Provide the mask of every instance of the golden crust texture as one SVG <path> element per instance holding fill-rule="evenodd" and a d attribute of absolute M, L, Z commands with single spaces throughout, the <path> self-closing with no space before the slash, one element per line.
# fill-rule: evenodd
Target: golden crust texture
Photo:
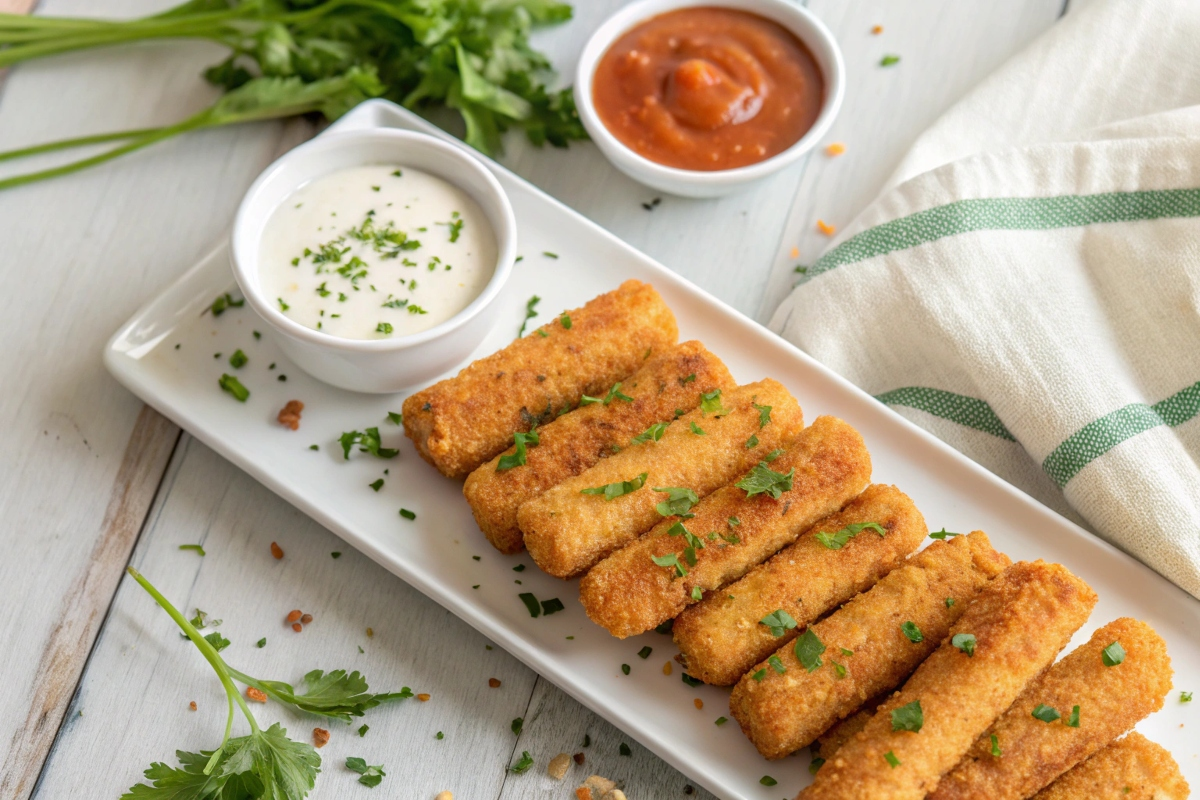
<path fill-rule="evenodd" d="M 1056 780 L 1053 784 L 1034 795 L 1032 800 L 1188 800 L 1190 788 L 1173 757 L 1166 749 L 1133 731 L 1123 738 L 1109 745 Z"/>
<path fill-rule="evenodd" d="M 1015 563 L 981 590 L 950 630 L 950 635 L 967 634 L 976 637 L 972 656 L 947 640 L 919 666 L 900 691 L 882 705 L 860 733 L 856 734 L 818 771 L 814 783 L 799 794 L 799 800 L 922 800 L 960 759 L 983 732 L 1051 662 L 1087 618 L 1097 599 L 1094 591 L 1064 567 L 1039 561 Z M 918 732 L 894 728 L 891 712 L 919 701 L 924 723 Z"/>
<path fill-rule="evenodd" d="M 527 448 L 526 465 L 498 472 L 499 459 L 516 451 L 513 446 L 470 474 L 462 490 L 482 531 L 494 547 L 509 555 L 525 548 L 517 520 L 518 506 L 570 477 L 579 474 L 619 449 L 629 446 L 631 438 L 642 433 L 653 424 L 674 419 L 676 409 L 689 411 L 699 405 L 700 395 L 716 389 L 731 389 L 735 384 L 725 365 L 698 342 L 688 341 L 662 351 L 648 359 L 640 369 L 622 383 L 620 392 L 632 398 L 631 402 L 616 400 L 608 404 L 596 403 L 583 406 L 538 428 L 539 445 Z"/>
<path fill-rule="evenodd" d="M 584 394 L 603 396 L 613 384 L 639 369 L 647 357 L 676 343 L 679 331 L 673 314 L 652 286 L 630 279 L 615 290 L 594 298 L 581 308 L 571 310 L 494 354 L 471 363 L 456 375 L 409 396 L 402 405 L 405 433 L 412 439 L 419 454 L 447 477 L 461 479 L 512 444 L 512 434 L 552 420 L 560 410 L 576 406 Z M 570 328 L 563 322 L 569 316 Z"/>
<path fill-rule="evenodd" d="M 895 487 L 880 484 L 870 486 L 844 508 L 811 526 L 798 540 L 737 581 L 682 612 L 673 624 L 674 641 L 682 653 L 678 658 L 692 677 L 714 685 L 732 685 L 750 668 L 787 643 L 817 618 L 871 587 L 919 547 L 928 531 L 923 517 L 909 497 Z M 886 530 L 884 537 L 867 528 L 836 551 L 826 547 L 814 535 L 819 532 L 835 533 L 852 524 L 874 522 Z M 798 625 L 778 638 L 760 620 L 777 610 L 784 610 Z"/>
<path fill-rule="evenodd" d="M 877 584 L 810 628 L 826 648 L 821 666 L 809 673 L 800 662 L 790 642 L 774 652 L 785 670 L 782 674 L 766 662 L 760 662 L 735 685 L 730 702 L 731 713 L 762 755 L 771 759 L 781 758 L 811 743 L 836 721 L 858 710 L 866 701 L 899 685 L 934 649 L 964 611 L 973 596 L 1008 565 L 1008 559 L 994 550 L 983 531 L 935 543 L 886 575 Z M 906 620 L 915 623 L 924 635 L 921 642 L 912 642 L 900 628 Z"/>
<path fill-rule="evenodd" d="M 720 400 L 727 412 L 719 417 L 698 407 L 671 423 L 659 441 L 630 446 L 523 504 L 518 511 L 518 520 L 527 548 L 539 567 L 553 576 L 568 578 L 579 574 L 645 532 L 662 519 L 655 506 L 667 498 L 652 487 L 687 487 L 702 497 L 738 478 L 769 452 L 790 442 L 803 428 L 802 412 L 792 395 L 777 381 L 767 379 L 723 393 Z M 647 477 L 642 488 L 611 499 L 581 491 L 632 480 L 645 473 Z M 773 407 L 769 424 L 760 428 L 760 414 L 755 405 Z M 757 447 L 745 447 L 751 436 L 757 437 Z M 693 423 L 703 434 L 693 432 Z"/>
<path fill-rule="evenodd" d="M 1133 727 L 1139 721 L 1160 708 L 1171 687 L 1172 671 L 1164 640 L 1147 623 L 1123 617 L 1096 630 L 1090 640 L 1063 658 L 1030 684 L 1007 711 L 976 741 L 966 756 L 939 784 L 928 800 L 1023 800 Z M 1125 650 L 1125 659 L 1113 667 L 1103 665 L 1102 650 L 1117 641 Z M 1048 724 L 1031 715 L 1039 704 L 1056 709 L 1063 718 Z M 1066 725 L 1074 706 L 1081 708 L 1077 727 Z M 991 738 L 994 734 L 1003 756 L 997 758 L 991 754 Z"/>
<path fill-rule="evenodd" d="M 808 527 L 859 494 L 870 480 L 871 460 L 859 432 L 838 418 L 823 416 L 802 432 L 769 467 L 780 474 L 794 473 L 792 488 L 776 498 L 767 493 L 748 496 L 744 489 L 731 485 L 714 491 L 691 509 L 693 518 L 667 517 L 645 535 L 598 563 L 584 578 L 579 589 L 583 607 L 591 619 L 619 638 L 643 633 L 672 618 L 696 600 L 695 591 L 712 592 L 737 579 L 784 546 L 794 541 Z M 674 554 L 687 572 L 681 576 L 676 568 L 660 566 L 651 560 Z M 695 561 L 688 564 L 685 549 L 691 546 Z M 680 525 L 695 536 L 684 537 Z M 741 523 L 732 527 L 729 519 L 736 518 Z"/>

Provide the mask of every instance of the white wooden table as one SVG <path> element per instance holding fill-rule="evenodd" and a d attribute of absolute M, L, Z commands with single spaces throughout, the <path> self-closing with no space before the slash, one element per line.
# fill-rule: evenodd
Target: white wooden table
<path fill-rule="evenodd" d="M 313 133 L 302 123 L 256 125 L 193 134 L 77 176 L 0 194 L 0 222 L 5 290 L 0 296 L 0 364 L 6 388 L 0 401 L 0 798 L 116 798 L 154 759 L 174 763 L 173 750 L 215 746 L 225 714 L 221 688 L 195 651 L 122 570 L 132 562 L 187 611 L 199 607 L 224 620 L 229 660 L 253 675 L 296 681 L 310 667 L 361 669 L 377 689 L 408 685 L 433 697 L 368 713 L 366 737 L 335 723 L 314 797 L 430 798 L 447 788 L 459 799 L 565 798 L 592 771 L 622 781 L 631 800 L 685 796 L 689 781 L 440 608 L 306 518 L 134 398 L 103 371 L 101 344 L 136 308 L 179 276 L 227 229 L 243 190 L 275 155 Z M 904 0 L 809 0 L 844 48 L 848 74 L 846 104 L 828 140 L 846 142 L 847 154 L 833 160 L 821 153 L 743 194 L 712 201 L 665 200 L 650 213 L 641 204 L 657 195 L 616 173 L 590 144 L 536 151 L 513 136 L 505 164 L 736 308 L 764 322 L 789 289 L 795 264 L 809 262 L 824 246 L 815 219 L 842 226 L 870 200 L 910 141 L 951 102 L 1064 13 L 1064 0 Z M 208 44 L 173 43 L 101 51 L 19 66 L 0 85 L 0 150 L 57 138 L 172 122 L 204 106 L 216 95 L 198 76 L 222 51 Z M 579 0 L 574 21 L 536 36 L 566 76 L 587 35 L 621 0 Z M 164 8 L 164 0 L 44 0 L 37 13 L 131 16 Z M 386 765 L 389 777 L 370 795 L 341 765 L 348 754 Z M 560 785 L 544 775 L 546 761 L 562 752 L 585 752 L 587 763 Z M 284 626 L 283 616 L 297 606 L 316 618 L 300 636 Z M 535 756 L 538 768 L 518 777 L 504 770 L 525 749 Z M 278 717 L 301 740 L 313 722 L 284 713 Z M 0 0 L 0 7 L 24 11 L 32 0 Z M 902 56 L 898 66 L 878 67 L 885 52 Z M 270 557 L 271 540 L 287 551 L 282 562 Z M 206 558 L 177 548 L 203 542 Z M 256 712 L 269 723 L 281 712 L 269 706 Z M 526 720 L 519 738 L 509 728 L 516 716 Z M 630 742 L 632 757 L 619 756 L 620 742 Z"/>

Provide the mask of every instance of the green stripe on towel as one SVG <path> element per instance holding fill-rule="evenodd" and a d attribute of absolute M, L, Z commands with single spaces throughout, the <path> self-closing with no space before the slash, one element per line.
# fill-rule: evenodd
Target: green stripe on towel
<path fill-rule="evenodd" d="M 833 248 L 816 261 L 798 281 L 798 285 L 839 266 L 910 248 L 949 236 L 980 230 L 1045 230 L 1105 223 L 1200 216 L 1200 189 L 1177 189 L 1031 198 L 990 198 L 962 200 L 929 209 L 887 222 L 860 232 Z"/>
<path fill-rule="evenodd" d="M 1139 403 L 1128 405 L 1087 424 L 1057 447 L 1043 462 L 1043 469 L 1061 489 L 1089 463 L 1131 437 L 1150 429 L 1163 425 L 1174 427 L 1200 415 L 1200 381 L 1151 406 Z"/>
<path fill-rule="evenodd" d="M 874 396 L 882 403 L 909 407 L 923 411 L 938 417 L 1012 441 L 1017 441 L 985 401 L 943 390 L 926 387 L 903 387 Z"/>

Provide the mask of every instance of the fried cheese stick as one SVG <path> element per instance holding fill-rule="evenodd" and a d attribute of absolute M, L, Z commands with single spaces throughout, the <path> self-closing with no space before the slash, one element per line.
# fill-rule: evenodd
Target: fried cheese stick
<path fill-rule="evenodd" d="M 524 541 L 516 519 L 519 505 L 566 479 L 575 476 L 615 452 L 631 445 L 631 439 L 644 433 L 653 425 L 674 419 L 679 410 L 688 411 L 699 405 L 701 395 L 717 389 L 730 389 L 736 385 L 724 364 L 695 340 L 663 350 L 647 360 L 641 368 L 622 383 L 620 392 L 633 399 L 587 404 L 538 428 L 539 444 L 527 447 L 524 465 L 500 470 L 501 458 L 515 454 L 514 446 L 471 473 L 462 489 L 479 526 L 491 544 L 503 553 L 510 554 L 524 550 Z"/>
<path fill-rule="evenodd" d="M 1005 713 L 975 743 L 965 757 L 941 781 L 928 800 L 1021 800 L 1038 791 L 1133 727 L 1138 721 L 1161 708 L 1172 683 L 1172 669 L 1164 641 L 1149 624 L 1135 619 L 1120 618 L 1096 630 L 1090 640 L 1060 660 L 1030 684 Z M 1102 652 L 1115 641 L 1125 650 L 1122 662 L 1106 667 Z M 1041 705 L 1055 710 L 1062 718 L 1045 723 L 1031 713 Z M 1002 756 L 993 755 L 993 742 Z"/>
<path fill-rule="evenodd" d="M 521 505 L 517 518 L 528 549 L 538 566 L 553 576 L 565 578 L 574 577 L 654 526 L 662 517 L 655 507 L 668 498 L 653 487 L 688 488 L 700 498 L 735 480 L 772 451 L 790 442 L 803 428 L 802 410 L 788 391 L 776 381 L 767 379 L 715 396 L 670 424 L 660 440 L 629 447 Z M 772 408 L 765 424 L 763 408 Z"/>
<path fill-rule="evenodd" d="M 678 659 L 691 676 L 713 685 L 732 685 L 754 665 L 794 638 L 816 619 L 874 585 L 919 547 L 927 532 L 924 518 L 908 496 L 894 486 L 872 485 L 840 511 L 812 525 L 799 539 L 737 581 L 683 611 L 673 623 L 674 640 L 681 653 Z M 878 524 L 886 534 L 865 527 L 847 542 L 832 541 L 839 549 L 830 549 L 815 534 L 837 534 L 848 527 L 870 523 Z M 779 635 L 760 620 L 782 609 L 796 624 Z"/>
<path fill-rule="evenodd" d="M 950 630 L 950 637 L 916 669 L 905 685 L 880 707 L 861 732 L 854 735 L 818 770 L 814 783 L 798 794 L 798 800 L 921 800 L 958 761 L 985 730 L 1050 662 L 1087 618 L 1097 599 L 1093 590 L 1062 566 L 1039 561 L 1015 563 L 981 590 Z"/>
<path fill-rule="evenodd" d="M 856 711 L 868 700 L 899 685 L 935 648 L 977 593 L 1012 562 L 993 549 L 987 535 L 978 530 L 969 535 L 936 542 L 889 573 L 870 589 L 810 628 L 805 637 L 811 633 L 825 648 L 820 666 L 810 671 L 799 659 L 792 644 L 783 645 L 769 660 L 759 663 L 737 683 L 729 700 L 732 714 L 760 753 L 768 759 L 779 759 L 807 745 L 838 720 Z M 913 623 L 921 641 L 905 633 L 904 623 Z"/>
<path fill-rule="evenodd" d="M 648 357 L 677 342 L 678 330 L 674 315 L 651 285 L 629 279 L 618 288 L 565 313 L 495 353 L 470 364 L 454 376 L 409 396 L 403 404 L 403 425 L 420 455 L 447 477 L 461 479 L 513 443 L 513 434 L 553 420 L 556 414 L 576 406 L 584 395 L 605 396 L 614 384 L 636 371 Z"/>
<path fill-rule="evenodd" d="M 1190 788 L 1173 757 L 1166 749 L 1133 731 L 1123 738 L 1109 745 L 1063 775 L 1048 787 L 1034 795 L 1032 800 L 1188 800 Z"/>
<path fill-rule="evenodd" d="M 791 474 L 790 489 L 780 489 L 777 497 L 769 493 L 750 494 L 741 485 L 728 485 L 712 493 L 692 508 L 690 518 L 669 516 L 640 538 L 600 562 L 583 578 L 580 587 L 581 602 L 588 616 L 619 639 L 645 632 L 670 619 L 703 596 L 741 577 L 782 547 L 791 543 L 806 529 L 859 494 L 868 483 L 871 471 L 870 457 L 859 432 L 837 417 L 821 416 L 802 432 L 769 467 L 778 475 Z M 661 559 L 675 555 L 674 566 L 662 566 Z"/>

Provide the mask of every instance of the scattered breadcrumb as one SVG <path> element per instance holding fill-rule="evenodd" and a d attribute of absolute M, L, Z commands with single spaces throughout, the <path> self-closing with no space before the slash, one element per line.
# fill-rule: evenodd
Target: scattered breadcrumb
<path fill-rule="evenodd" d="M 304 408 L 304 404 L 298 400 L 289 400 L 283 408 L 279 412 L 277 418 L 278 422 L 283 426 L 293 431 L 298 430 L 300 426 L 301 414 Z"/>
<path fill-rule="evenodd" d="M 697 710 L 703 710 L 703 700 L 700 698 L 695 698 L 693 702 Z"/>
<path fill-rule="evenodd" d="M 846 152 L 846 148 L 844 144 L 840 142 L 835 142 L 828 145 L 825 149 L 828 156 L 833 157 L 840 156 Z"/>
<path fill-rule="evenodd" d="M 249 700 L 265 704 L 267 701 L 267 695 L 261 690 L 254 687 L 248 687 L 245 691 L 245 695 Z"/>
<path fill-rule="evenodd" d="M 274 558 L 278 560 L 284 558 L 284 553 L 281 547 L 277 543 L 273 541 L 270 545 L 270 551 Z"/>
<path fill-rule="evenodd" d="M 326 745 L 330 738 L 330 731 L 318 727 L 313 729 L 313 743 L 316 748 L 320 748 Z"/>
<path fill-rule="evenodd" d="M 575 790 L 577 800 L 627 800 L 625 794 L 618 788 L 616 783 L 600 776 L 592 775 L 584 783 Z"/>
<path fill-rule="evenodd" d="M 876 25 L 872 27 L 871 32 L 874 35 L 878 35 L 882 33 L 884 29 L 882 25 Z"/>
<path fill-rule="evenodd" d="M 501 685 L 501 681 L 496 678 L 489 678 L 488 683 L 489 687 L 494 688 L 499 688 Z"/>
<path fill-rule="evenodd" d="M 303 613 L 300 609 L 295 609 L 290 611 L 286 618 L 287 623 L 292 623 L 296 622 L 300 620 Z"/>
<path fill-rule="evenodd" d="M 669 661 L 664 664 L 662 670 L 663 674 L 668 676 L 672 674 L 672 665 L 670 661 Z"/>
<path fill-rule="evenodd" d="M 425 702 L 431 699 L 431 695 L 427 693 L 421 693 L 416 695 L 417 699 L 422 702 Z"/>
<path fill-rule="evenodd" d="M 573 757 L 574 762 L 578 765 L 582 765 L 585 761 L 585 755 L 581 752 L 577 752 Z"/>
<path fill-rule="evenodd" d="M 310 613 L 306 613 L 301 616 L 300 621 L 302 624 L 307 625 L 313 621 L 313 617 Z"/>
<path fill-rule="evenodd" d="M 794 259 L 799 257 L 799 247 L 793 246 L 790 251 L 790 257 Z"/>
<path fill-rule="evenodd" d="M 453 794 L 447 790 L 438 793 L 434 800 L 453 800 Z"/>
<path fill-rule="evenodd" d="M 552 758 L 547 767 L 547 774 L 556 780 L 562 780 L 565 776 L 571 764 L 571 756 L 565 752 L 558 754 Z"/>
<path fill-rule="evenodd" d="M 368 638 L 369 638 L 373 637 L 374 633 L 373 628 L 367 626 L 366 630 L 366 634 Z"/>
<path fill-rule="evenodd" d="M 195 711 L 197 710 L 197 705 L 196 701 L 190 701 L 189 706 L 190 710 Z"/>
<path fill-rule="evenodd" d="M 820 232 L 827 236 L 833 236 L 836 231 L 836 227 L 828 224 L 819 218 L 817 221 L 817 227 Z"/>
<path fill-rule="evenodd" d="M 302 631 L 304 626 L 299 622 L 294 622 L 291 627 L 294 631 L 298 633 Z"/>

